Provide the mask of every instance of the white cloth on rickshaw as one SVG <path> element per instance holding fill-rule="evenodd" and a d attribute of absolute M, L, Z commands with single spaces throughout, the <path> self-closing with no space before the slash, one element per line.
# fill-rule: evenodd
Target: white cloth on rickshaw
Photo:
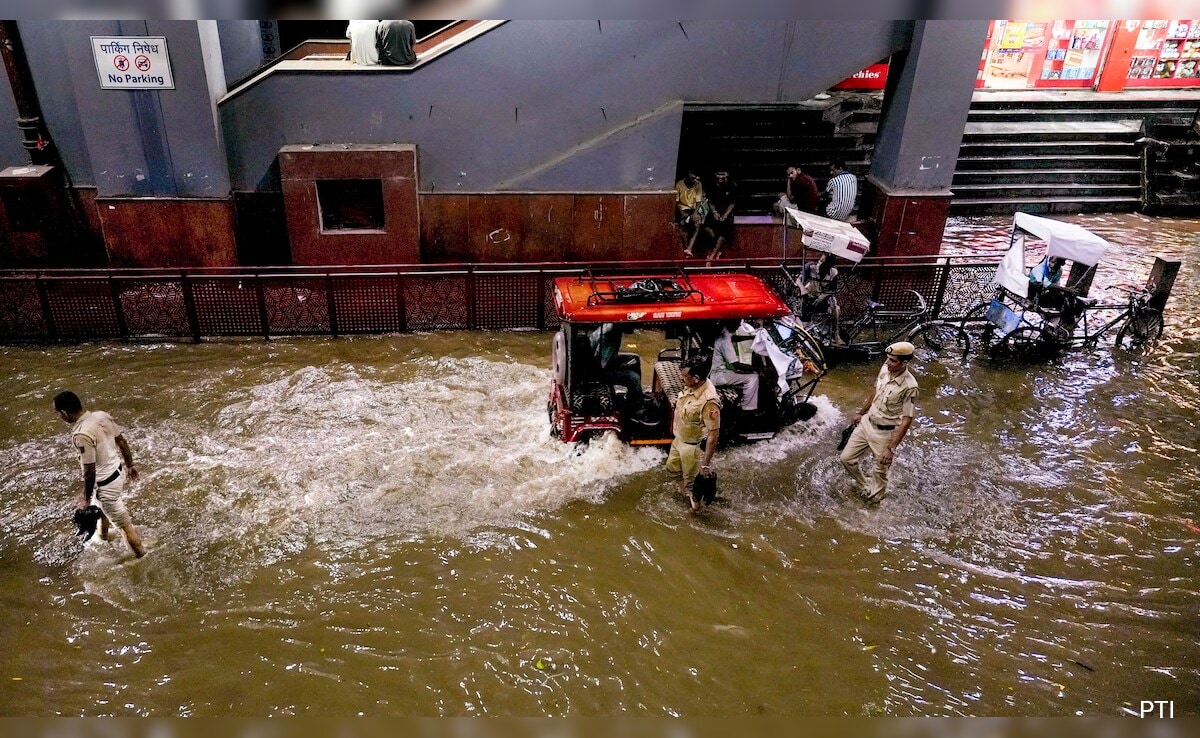
<path fill-rule="evenodd" d="M 1089 266 L 1096 265 L 1110 245 L 1107 241 L 1078 225 L 1018 212 L 1014 216 L 1014 227 L 1019 228 L 1047 242 L 1047 256 L 1063 258 Z"/>
<path fill-rule="evenodd" d="M 770 360 L 777 373 L 777 384 L 782 392 L 786 392 L 790 389 L 789 380 L 802 376 L 804 372 L 804 360 L 796 354 L 790 354 L 780 349 L 768 332 L 764 327 L 757 330 L 755 339 L 752 345 L 752 350 Z M 777 328 L 783 336 L 789 335 L 792 329 L 785 324 L 777 322 Z"/>

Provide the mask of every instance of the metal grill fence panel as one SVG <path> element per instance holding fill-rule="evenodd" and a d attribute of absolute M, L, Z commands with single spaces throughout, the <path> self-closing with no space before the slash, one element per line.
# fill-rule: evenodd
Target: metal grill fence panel
<path fill-rule="evenodd" d="M 271 276 L 263 279 L 263 302 L 266 313 L 267 331 L 268 335 L 326 335 L 332 333 L 330 309 L 325 281 L 320 277 L 296 278 Z"/>
<path fill-rule="evenodd" d="M 250 270 L 215 270 L 167 273 L 138 270 L 95 272 L 0 273 L 0 341 L 38 341 L 125 338 L 183 338 L 353 334 L 473 329 L 554 329 L 559 323 L 553 300 L 553 278 L 579 275 L 586 267 L 575 263 L 475 267 L 439 267 L 431 266 L 346 268 L 324 272 L 282 268 L 264 273 Z M 995 263 L 937 258 L 918 263 L 869 261 L 843 269 L 837 292 L 843 320 L 852 320 L 873 300 L 901 312 L 917 307 L 907 289 L 917 290 L 929 305 L 932 318 L 957 319 L 991 295 Z M 750 272 L 762 278 L 782 295 L 789 291 L 778 262 L 748 260 L 705 267 L 688 267 L 688 272 Z M 679 273 L 679 263 L 650 263 L 595 266 L 596 274 L 612 269 L 645 274 Z M 801 265 L 790 263 L 788 268 L 797 276 Z"/>
<path fill-rule="evenodd" d="M 467 272 L 444 274 L 412 273 L 404 275 L 403 288 L 406 322 L 409 330 L 426 331 L 465 329 L 474 328 L 474 310 L 470 276 Z"/>
<path fill-rule="evenodd" d="M 121 278 L 116 281 L 120 284 L 119 298 L 128 336 L 142 336 L 185 337 L 191 335 L 191 327 L 188 321 L 183 289 L 181 281 L 132 279 Z"/>
<path fill-rule="evenodd" d="M 403 332 L 407 327 L 403 305 L 401 277 L 397 274 L 331 276 L 332 312 L 335 319 L 330 321 L 337 326 L 335 333 L 348 334 L 361 334 Z"/>
<path fill-rule="evenodd" d="M 53 326 L 57 337 L 75 339 L 121 337 L 124 332 L 118 322 L 118 314 L 114 301 L 114 291 L 112 281 L 106 278 L 86 277 L 77 279 L 53 277 L 43 280 L 45 295 L 44 305 L 48 310 L 47 321 Z"/>
<path fill-rule="evenodd" d="M 47 323 L 47 317 L 39 296 L 39 283 L 33 278 L 21 277 L 0 278 L 0 339 L 14 340 L 48 338 L 54 335 Z"/>

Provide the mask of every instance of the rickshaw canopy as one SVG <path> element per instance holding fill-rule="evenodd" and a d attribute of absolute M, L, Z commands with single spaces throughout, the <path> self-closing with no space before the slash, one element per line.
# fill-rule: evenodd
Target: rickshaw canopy
<path fill-rule="evenodd" d="M 1063 258 L 1089 266 L 1095 266 L 1110 245 L 1107 241 L 1078 225 L 1018 212 L 1014 216 L 1014 228 L 1018 228 L 1042 240 L 1047 242 L 1047 256 Z"/>
<path fill-rule="evenodd" d="M 829 253 L 856 263 L 860 261 L 870 250 L 870 242 L 860 231 L 847 222 L 837 220 L 804 212 L 794 207 L 786 207 L 785 211 L 788 225 L 794 225 L 802 230 L 802 243 L 808 248 Z"/>
<path fill-rule="evenodd" d="M 706 274 L 605 277 L 584 276 L 555 278 L 554 283 L 554 301 L 559 317 L 567 322 L 606 323 L 669 322 L 695 320 L 751 319 L 773 319 L 788 314 L 788 308 L 760 278 L 748 274 Z"/>

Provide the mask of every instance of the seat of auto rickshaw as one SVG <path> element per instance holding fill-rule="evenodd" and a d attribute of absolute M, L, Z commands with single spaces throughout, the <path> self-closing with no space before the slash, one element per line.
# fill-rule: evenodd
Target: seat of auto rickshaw
<path fill-rule="evenodd" d="M 682 364 L 676 361 L 659 361 L 654 366 L 654 383 L 651 390 L 656 393 L 662 393 L 666 398 L 673 413 L 679 396 L 685 388 L 681 374 Z M 716 386 L 717 393 L 721 400 L 723 408 L 734 406 L 740 406 L 742 395 L 741 388 L 733 386 Z"/>
<path fill-rule="evenodd" d="M 629 400 L 631 395 L 641 396 L 643 392 L 641 385 L 641 359 L 636 353 L 618 352 L 622 332 L 611 324 L 606 324 L 591 332 L 580 332 L 575 336 L 570 370 L 571 406 L 574 411 L 589 415 L 606 414 L 621 410 Z"/>

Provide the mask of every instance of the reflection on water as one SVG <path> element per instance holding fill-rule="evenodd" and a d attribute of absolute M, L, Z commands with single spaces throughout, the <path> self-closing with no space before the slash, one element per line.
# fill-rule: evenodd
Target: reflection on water
<path fill-rule="evenodd" d="M 0 391 L 9 399 L 0 422 L 0 465 L 7 504 L 0 512 L 1 631 L 11 636 L 0 656 L 0 713 L 91 715 L 615 714 L 1124 714 L 1144 700 L 1174 700 L 1177 714 L 1199 712 L 1196 566 L 1200 535 L 1194 496 L 1200 485 L 1196 424 L 1200 402 L 1196 222 L 1105 216 L 1076 219 L 1119 245 L 1097 274 L 1096 290 L 1144 280 L 1154 253 L 1184 261 L 1162 343 L 1146 356 L 1127 357 L 1102 346 L 1042 367 L 998 367 L 982 361 L 921 367 L 922 417 L 899 453 L 891 498 L 874 511 L 854 503 L 833 451 L 838 432 L 878 367 L 840 367 L 821 384 L 817 416 L 768 442 L 720 453 L 723 506 L 693 518 L 662 471 L 662 450 L 628 448 L 608 438 L 579 449 L 548 437 L 548 334 L 443 334 L 350 339 L 0 349 Z M 132 562 L 123 544 L 73 540 L 67 512 L 78 471 L 48 398 L 70 386 L 126 424 L 144 477 L 128 500 L 152 553 Z M 955 250 L 1006 248 L 1006 218 L 954 220 L 948 242 Z"/>

